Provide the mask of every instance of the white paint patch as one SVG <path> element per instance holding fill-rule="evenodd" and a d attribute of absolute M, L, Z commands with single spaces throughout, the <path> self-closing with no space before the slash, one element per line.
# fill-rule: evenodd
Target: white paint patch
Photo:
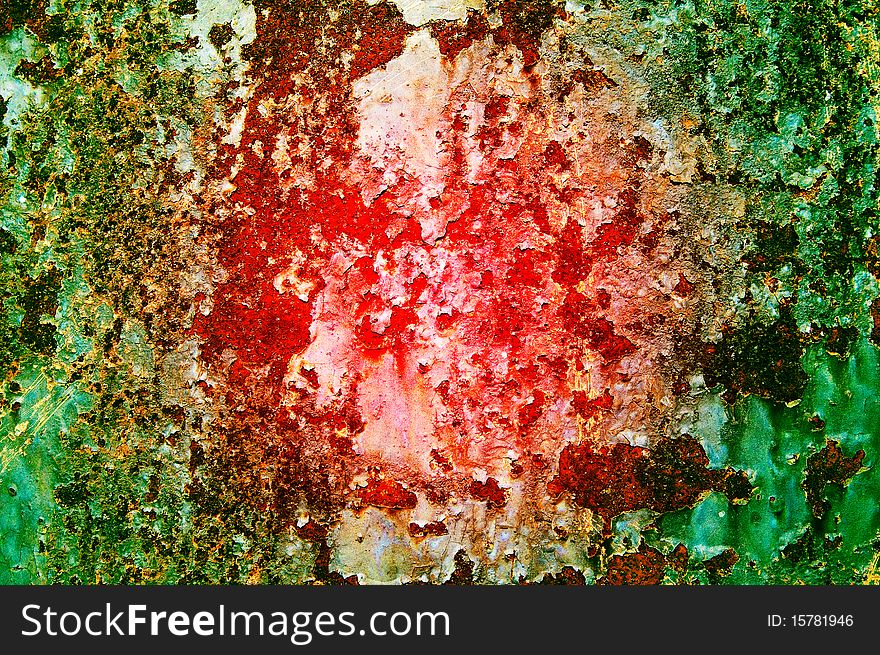
<path fill-rule="evenodd" d="M 240 60 L 240 47 L 256 40 L 256 12 L 253 5 L 240 0 L 198 0 L 197 11 L 189 21 L 188 29 L 191 35 L 199 38 L 198 57 L 204 66 L 215 68 L 222 64 L 223 54 L 218 52 L 210 42 L 209 35 L 211 28 L 215 25 L 229 24 L 235 34 L 223 50 L 235 61 Z"/>
<path fill-rule="evenodd" d="M 479 11 L 485 10 L 485 0 L 390 0 L 401 12 L 405 21 L 410 24 L 419 27 L 433 20 L 465 20 L 469 9 Z"/>
<path fill-rule="evenodd" d="M 435 194 L 441 187 L 441 140 L 438 134 L 449 130 L 443 120 L 443 112 L 448 100 L 450 91 L 449 76 L 442 64 L 439 46 L 428 30 L 421 30 L 408 37 L 402 54 L 388 63 L 386 67 L 375 71 L 355 81 L 353 87 L 361 120 L 357 146 L 375 168 L 387 171 L 399 171 L 418 180 L 428 193 Z"/>
<path fill-rule="evenodd" d="M 15 30 L 0 40 L 0 95 L 7 104 L 5 115 L 3 122 L 6 126 L 16 129 L 20 124 L 20 118 L 30 107 L 42 105 L 44 99 L 43 92 L 39 86 L 32 86 L 25 81 L 15 76 L 14 71 L 22 60 L 37 61 L 43 54 L 43 50 L 38 41 L 27 33 L 24 29 L 20 28 Z"/>

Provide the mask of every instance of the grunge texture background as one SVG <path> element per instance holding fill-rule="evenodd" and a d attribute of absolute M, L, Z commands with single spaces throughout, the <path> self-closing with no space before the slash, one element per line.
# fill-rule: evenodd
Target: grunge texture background
<path fill-rule="evenodd" d="M 880 339 L 877 106 L 880 101 L 880 17 L 876 0 L 370 0 L 0 0 L 0 583 L 858 584 L 877 581 L 880 546 Z"/>

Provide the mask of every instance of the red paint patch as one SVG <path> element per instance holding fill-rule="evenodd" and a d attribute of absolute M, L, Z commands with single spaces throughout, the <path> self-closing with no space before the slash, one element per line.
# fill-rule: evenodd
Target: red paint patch
<path fill-rule="evenodd" d="M 600 411 L 612 409 L 613 402 L 613 398 L 606 389 L 601 396 L 588 400 L 586 392 L 576 390 L 572 392 L 573 398 L 572 405 L 577 414 L 586 419 L 589 419 L 597 415 Z"/>
<path fill-rule="evenodd" d="M 679 280 L 673 289 L 677 294 L 682 295 L 688 295 L 693 292 L 694 288 L 695 288 L 693 284 L 687 280 L 684 276 L 680 274 L 679 276 Z"/>
<path fill-rule="evenodd" d="M 535 424 L 542 414 L 544 409 L 544 405 L 546 398 L 544 393 L 539 390 L 534 390 L 533 397 L 530 402 L 520 407 L 518 418 L 519 424 L 521 428 L 527 428 Z"/>
<path fill-rule="evenodd" d="M 396 509 L 414 509 L 417 504 L 417 495 L 406 488 L 399 482 L 388 479 L 381 480 L 370 480 L 366 487 L 359 490 L 358 495 L 365 504 L 383 508 Z"/>
<path fill-rule="evenodd" d="M 474 42 L 483 40 L 490 30 L 487 20 L 482 14 L 469 10 L 465 22 L 435 21 L 430 22 L 431 35 L 438 41 L 441 53 L 450 60 L 454 60 L 461 51 L 471 46 Z"/>

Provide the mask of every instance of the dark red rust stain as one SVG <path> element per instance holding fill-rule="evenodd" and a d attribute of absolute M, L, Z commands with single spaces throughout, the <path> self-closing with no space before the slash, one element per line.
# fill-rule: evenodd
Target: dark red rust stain
<path fill-rule="evenodd" d="M 435 448 L 430 451 L 432 466 L 443 473 L 449 473 L 453 471 L 454 467 L 449 458 L 445 455 L 441 453 L 438 449 Z"/>
<path fill-rule="evenodd" d="M 370 480 L 367 485 L 358 491 L 358 495 L 365 504 L 388 509 L 414 509 L 417 503 L 417 497 L 415 493 L 407 489 L 399 482 L 387 478 L 379 480 Z"/>
<path fill-rule="evenodd" d="M 599 579 L 598 584 L 609 585 L 656 585 L 662 582 L 667 569 L 674 571 L 680 577 L 688 572 L 690 554 L 684 544 L 679 544 L 665 556 L 661 551 L 646 545 L 643 541 L 637 552 L 614 555 L 609 560 L 605 576 Z M 732 549 L 728 549 L 719 555 L 703 563 L 710 575 L 716 577 L 728 574 L 733 565 L 738 561 L 738 557 Z"/>
<path fill-rule="evenodd" d="M 671 551 L 671 552 L 667 557 L 667 562 L 668 566 L 681 575 L 687 571 L 689 559 L 689 553 L 687 547 L 680 543 Z"/>
<path fill-rule="evenodd" d="M 48 18 L 45 13 L 46 0 L 0 0 L 0 37 L 25 24 L 45 44 L 47 35 L 46 23 Z"/>
<path fill-rule="evenodd" d="M 314 77 L 320 91 L 343 89 L 344 79 L 352 80 L 386 63 L 401 54 L 405 35 L 414 29 L 405 22 L 397 8 L 390 3 L 378 3 L 372 6 L 357 0 L 339 8 L 336 3 L 319 0 L 255 0 L 254 5 L 257 12 L 257 38 L 245 47 L 243 53 L 252 63 L 254 76 L 262 79 L 267 86 L 262 92 L 276 97 L 287 96 L 294 88 L 290 74 L 279 74 L 278 64 L 283 63 L 288 70 L 308 70 Z M 343 52 L 353 52 L 357 55 L 346 67 L 340 58 Z M 329 12 L 337 10 L 335 20 Z"/>
<path fill-rule="evenodd" d="M 809 526 L 797 540 L 785 546 L 780 553 L 781 559 L 794 563 L 807 562 L 818 562 L 827 561 L 828 556 L 835 550 L 839 549 L 843 543 L 842 536 L 838 534 L 833 537 L 817 533 L 813 526 Z"/>
<path fill-rule="evenodd" d="M 297 536 L 307 541 L 322 542 L 328 537 L 328 529 L 324 526 L 310 518 L 305 524 L 296 527 Z"/>
<path fill-rule="evenodd" d="M 567 170 L 571 167 L 571 163 L 568 159 L 562 146 L 559 142 L 554 140 L 549 143 L 543 154 L 544 160 L 548 167 L 557 169 L 561 171 Z"/>
<path fill-rule="evenodd" d="M 666 567 L 666 558 L 660 551 L 642 543 L 637 552 L 611 556 L 609 561 L 606 575 L 599 580 L 598 585 L 657 585 L 662 582 Z"/>
<path fill-rule="evenodd" d="M 503 506 L 507 500 L 507 490 L 503 488 L 499 485 L 498 481 L 491 477 L 488 477 L 485 483 L 474 480 L 470 483 L 469 488 L 470 495 L 477 500 L 486 502 L 488 508 L 493 509 Z"/>
<path fill-rule="evenodd" d="M 872 329 L 870 336 L 870 341 L 876 345 L 880 345 L 880 298 L 876 298 L 871 305 Z"/>
<path fill-rule="evenodd" d="M 616 255 L 618 248 L 631 245 L 638 234 L 639 227 L 643 222 L 643 218 L 638 208 L 640 197 L 638 190 L 634 188 L 624 188 L 618 194 L 614 220 L 603 224 L 599 226 L 596 236 L 590 246 L 590 252 L 597 258 L 606 258 Z"/>
<path fill-rule="evenodd" d="M 592 300 L 583 294 L 573 291 L 567 295 L 559 311 L 560 316 L 565 326 L 570 334 L 580 339 L 590 347 L 598 351 L 606 362 L 615 362 L 635 351 L 635 345 L 625 336 L 616 333 L 613 323 L 601 316 L 596 315 L 598 308 Z"/>
<path fill-rule="evenodd" d="M 310 511 L 318 515 L 329 515 L 336 509 L 343 494 L 344 465 L 333 444 L 319 441 L 302 441 L 290 426 L 267 421 L 262 429 L 251 423 L 256 418 L 248 417 L 248 423 L 233 431 L 228 429 L 225 435 L 227 452 L 222 452 L 223 464 L 219 470 L 231 468 L 236 474 L 228 473 L 227 484 L 232 481 L 241 483 L 248 497 L 254 497 L 257 481 L 254 477 L 267 470 L 272 473 L 271 504 L 279 521 L 290 524 L 297 520 L 303 499 L 308 499 Z M 265 443 L 253 440 L 253 433 L 264 435 Z"/>
<path fill-rule="evenodd" d="M 421 538 L 441 536 L 448 534 L 448 530 L 445 524 L 441 521 L 437 521 L 433 522 L 430 522 L 423 525 L 413 522 L 409 524 L 408 531 L 410 535 L 415 538 Z"/>
<path fill-rule="evenodd" d="M 553 585 L 578 586 L 587 584 L 583 573 L 570 566 L 564 566 L 556 575 L 548 574 L 543 577 L 540 584 L 545 585 Z"/>
<path fill-rule="evenodd" d="M 722 326 L 722 339 L 715 343 L 706 343 L 692 335 L 678 336 L 675 357 L 682 370 L 702 369 L 707 387 L 722 385 L 727 388 L 721 397 L 730 404 L 741 395 L 753 394 L 783 402 L 788 402 L 800 398 L 808 379 L 801 363 L 802 354 L 809 340 L 816 338 L 799 332 L 792 308 L 789 304 L 780 304 L 780 317 L 774 323 L 766 324 L 753 317 L 746 326 L 733 330 Z"/>
<path fill-rule="evenodd" d="M 510 477 L 513 479 L 518 479 L 524 474 L 525 470 L 524 466 L 519 460 L 510 462 Z"/>
<path fill-rule="evenodd" d="M 588 443 L 566 446 L 559 457 L 559 475 L 549 483 L 548 490 L 555 496 L 569 491 L 577 505 L 593 510 L 603 519 L 605 532 L 610 533 L 611 519 L 624 512 L 647 508 L 662 513 L 693 506 L 710 490 L 726 494 L 732 500 L 745 500 L 753 489 L 744 474 L 731 469 L 708 469 L 709 460 L 698 441 L 687 434 L 674 439 L 663 437 L 651 450 L 627 444 L 599 445 Z"/>
<path fill-rule="evenodd" d="M 554 17 L 566 18 L 565 12 L 546 0 L 491 0 L 486 5 L 490 13 L 495 13 L 500 19 L 500 26 L 492 28 L 485 16 L 470 9 L 465 21 L 432 21 L 429 25 L 432 35 L 437 39 L 442 54 L 452 60 L 462 51 L 477 41 L 483 40 L 487 35 L 491 35 L 496 47 L 515 46 L 521 54 L 525 68 L 529 69 L 537 63 L 542 35 L 551 26 Z"/>
<path fill-rule="evenodd" d="M 828 511 L 830 505 L 825 497 L 825 492 L 828 485 L 844 485 L 862 469 L 865 452 L 860 449 L 850 457 L 845 456 L 839 446 L 839 442 L 828 439 L 824 448 L 808 457 L 805 469 L 805 476 L 802 486 L 806 493 L 807 503 L 815 517 L 820 518 Z"/>
<path fill-rule="evenodd" d="M 679 274 L 679 279 L 676 285 L 673 287 L 673 291 L 678 294 L 684 296 L 688 295 L 693 292 L 695 286 L 683 275 Z"/>
<path fill-rule="evenodd" d="M 432 35 L 438 42 L 441 54 L 451 61 L 457 57 L 461 51 L 469 47 L 475 42 L 484 40 L 490 30 L 489 24 L 484 15 L 473 10 L 469 10 L 465 21 L 431 21 L 429 25 Z"/>
<path fill-rule="evenodd" d="M 300 370 L 300 375 L 306 380 L 310 388 L 316 389 L 319 387 L 319 383 L 317 373 L 313 368 L 305 368 L 305 367 Z"/>
<path fill-rule="evenodd" d="M 718 580 L 717 578 L 729 575 L 735 565 L 740 559 L 738 555 L 732 548 L 728 548 L 717 555 L 704 561 L 703 565 L 713 582 Z"/>
<path fill-rule="evenodd" d="M 486 9 L 496 12 L 501 20 L 501 26 L 492 32 L 495 43 L 502 46 L 509 44 L 516 46 L 522 55 L 524 66 L 528 69 L 538 62 L 541 38 L 544 32 L 552 26 L 553 19 L 557 14 L 557 7 L 548 0 L 488 0 Z"/>
<path fill-rule="evenodd" d="M 39 85 L 46 84 L 56 81 L 62 77 L 64 73 L 61 69 L 55 68 L 51 57 L 45 56 L 35 63 L 24 59 L 20 61 L 14 72 L 15 75 L 33 84 Z"/>
<path fill-rule="evenodd" d="M 552 272 L 552 280 L 566 287 L 576 286 L 580 281 L 588 278 L 594 264 L 594 260 L 584 247 L 580 226 L 574 221 L 568 221 L 553 245 L 553 251 L 559 261 L 567 263 L 566 265 L 557 267 Z"/>
<path fill-rule="evenodd" d="M 527 428 L 534 425 L 543 413 L 546 396 L 541 390 L 535 390 L 531 401 L 521 407 L 518 414 L 518 420 L 521 429 Z"/>
<path fill-rule="evenodd" d="M 560 101 L 571 94 L 575 87 L 575 84 L 580 84 L 586 93 L 590 94 L 594 94 L 604 89 L 611 88 L 618 86 L 616 82 L 600 70 L 596 69 L 592 61 L 587 60 L 584 66 L 572 72 L 569 77 L 562 82 L 559 88 L 558 97 Z"/>
<path fill-rule="evenodd" d="M 380 203 L 366 217 L 357 189 L 346 190 L 332 174 L 317 165 L 323 157 L 341 167 L 349 160 L 357 128 L 350 104 L 352 79 L 399 56 L 409 27 L 393 6 L 383 3 L 372 7 L 357 1 L 331 21 L 326 5 L 319 1 L 266 3 L 256 2 L 258 38 L 244 49 L 254 80 L 259 82 L 252 104 L 271 98 L 281 100 L 296 91 L 291 71 L 302 71 L 308 78 L 309 94 L 324 93 L 335 121 L 295 119 L 293 125 L 262 116 L 257 110 L 248 112 L 240 147 L 223 146 L 214 166 L 221 178 L 239 156 L 244 159 L 229 202 L 252 208 L 254 215 L 235 214 L 216 226 L 220 243 L 218 262 L 229 273 L 227 281 L 216 286 L 210 316 L 197 313 L 194 329 L 203 339 L 202 358 L 215 363 L 227 348 L 237 357 L 236 371 L 243 380 L 268 366 L 268 385 L 276 390 L 274 401 L 280 399 L 280 382 L 290 358 L 308 347 L 314 295 L 324 287 L 320 272 L 306 265 L 297 276 L 315 286 L 306 301 L 291 293 L 278 293 L 273 286 L 274 278 L 289 267 L 291 251 L 311 252 L 309 225 L 313 223 L 315 207 L 321 207 L 322 228 L 328 240 L 343 234 L 367 240 L 387 227 L 392 216 Z M 268 157 L 259 158 L 251 146 L 259 140 L 270 153 L 280 132 L 286 130 L 310 139 L 311 149 L 296 164 L 304 164 L 318 173 L 320 190 L 303 197 L 285 197 Z M 375 275 L 365 261 L 356 266 L 366 286 L 375 282 Z M 371 340 L 369 325 L 361 331 L 371 347 L 380 348 L 387 345 L 381 335 Z M 354 50 L 357 54 L 347 70 L 342 64 L 341 53 Z M 397 328 L 411 323 L 411 316 L 404 311 L 395 317 Z M 333 192 L 342 188 L 341 198 Z"/>
<path fill-rule="evenodd" d="M 450 585 L 472 585 L 476 583 L 475 574 L 475 564 L 470 558 L 464 550 L 459 550 L 454 557 L 454 570 L 445 584 Z"/>

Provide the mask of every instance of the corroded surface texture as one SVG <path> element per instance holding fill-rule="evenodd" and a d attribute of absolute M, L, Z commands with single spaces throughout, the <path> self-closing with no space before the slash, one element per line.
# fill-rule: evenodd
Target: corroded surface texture
<path fill-rule="evenodd" d="M 559 2 L 552 0 L 450 0 L 422 2 L 183 0 L 142 4 L 0 0 L 0 150 L 3 404 L 0 410 L 0 582 L 649 584 L 668 583 L 861 583 L 876 573 L 880 523 L 878 340 L 880 329 L 877 162 L 878 8 L 867 0 L 845 9 L 833 3 Z"/>

